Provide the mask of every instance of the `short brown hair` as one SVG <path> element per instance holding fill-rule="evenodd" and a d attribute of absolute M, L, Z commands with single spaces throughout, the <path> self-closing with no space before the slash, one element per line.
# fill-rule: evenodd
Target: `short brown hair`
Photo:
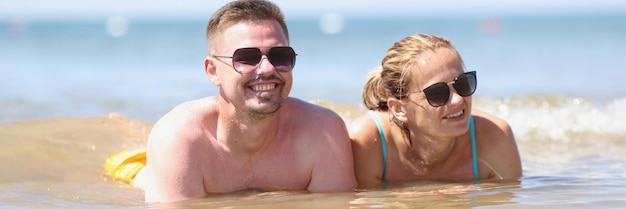
<path fill-rule="evenodd" d="M 236 0 L 238 1 L 233 1 L 223 6 L 213 14 L 209 20 L 206 31 L 206 36 L 209 47 L 215 45 L 217 37 L 227 28 L 239 22 L 246 21 L 257 22 L 265 20 L 275 20 L 280 24 L 287 39 L 289 41 L 288 31 L 285 19 L 279 7 L 275 4 L 269 1 L 263 0 Z"/>

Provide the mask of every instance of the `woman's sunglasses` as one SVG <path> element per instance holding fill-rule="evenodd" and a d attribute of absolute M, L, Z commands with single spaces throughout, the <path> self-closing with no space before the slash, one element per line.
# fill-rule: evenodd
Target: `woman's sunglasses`
<path fill-rule="evenodd" d="M 255 71 L 258 67 L 263 55 L 267 55 L 266 56 L 270 63 L 274 66 L 276 71 L 283 72 L 288 72 L 292 70 L 295 65 L 295 61 L 297 55 L 293 49 L 293 48 L 286 46 L 280 47 L 272 47 L 268 50 L 266 54 L 263 54 L 260 48 L 240 48 L 235 50 L 232 56 L 219 56 L 215 55 L 211 57 L 218 58 L 228 58 L 232 59 L 232 66 L 234 70 L 242 74 L 246 74 Z"/>
<path fill-rule="evenodd" d="M 449 85 L 453 86 L 458 94 L 463 97 L 471 96 L 475 91 L 477 86 L 476 71 L 472 71 L 470 72 L 466 72 L 461 74 L 452 81 L 447 83 L 441 82 L 433 84 L 422 90 L 424 93 L 430 105 L 434 107 L 444 106 L 448 101 L 451 94 L 450 90 Z"/>

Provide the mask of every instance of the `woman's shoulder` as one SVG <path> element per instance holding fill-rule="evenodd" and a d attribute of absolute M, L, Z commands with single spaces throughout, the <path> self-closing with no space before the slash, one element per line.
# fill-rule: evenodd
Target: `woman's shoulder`
<path fill-rule="evenodd" d="M 479 110 L 473 110 L 472 113 L 474 117 L 475 124 L 475 128 L 478 144 L 484 144 L 491 148 L 495 148 L 506 149 L 514 147 L 516 143 L 515 141 L 513 132 L 508 122 L 505 120 L 492 114 Z"/>
<path fill-rule="evenodd" d="M 366 142 L 375 142 L 379 141 L 381 137 L 380 134 L 382 128 L 382 133 L 385 133 L 385 120 L 381 119 L 382 114 L 374 111 L 375 112 L 366 113 L 353 119 L 348 126 L 349 130 L 350 138 L 354 141 L 370 144 Z M 377 120 L 379 124 L 376 123 Z"/>
<path fill-rule="evenodd" d="M 478 109 L 474 109 L 472 110 L 472 114 L 474 117 L 475 123 L 477 128 L 489 133 L 493 132 L 494 134 L 499 133 L 503 131 L 510 131 L 510 127 L 509 123 L 505 120 L 499 117 L 484 111 Z"/>
<path fill-rule="evenodd" d="M 495 176 L 501 179 L 517 179 L 521 174 L 521 165 L 519 153 L 514 135 L 512 129 L 506 120 L 503 119 L 483 111 L 472 111 L 475 119 L 475 124 L 479 158 L 481 158 L 482 162 L 488 164 L 490 169 L 493 170 Z"/>
<path fill-rule="evenodd" d="M 499 117 L 481 110 L 473 110 L 477 140 L 478 143 L 487 146 L 492 150 L 495 148 L 503 150 L 516 147 L 516 144 L 513 132 L 508 122 L 505 120 Z"/>

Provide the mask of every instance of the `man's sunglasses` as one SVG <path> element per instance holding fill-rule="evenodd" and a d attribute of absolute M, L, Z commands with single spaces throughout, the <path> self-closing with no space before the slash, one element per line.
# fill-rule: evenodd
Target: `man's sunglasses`
<path fill-rule="evenodd" d="M 269 61 L 275 68 L 276 71 L 283 72 L 288 72 L 292 70 L 295 65 L 296 57 L 297 55 L 293 49 L 293 48 L 286 46 L 280 47 L 272 47 L 268 50 L 266 54 L 263 54 L 260 48 L 240 48 L 235 50 L 232 56 L 219 56 L 215 55 L 211 57 L 218 58 L 228 58 L 232 59 L 232 66 L 234 70 L 242 74 L 246 74 L 255 71 L 258 67 L 263 55 L 265 55 Z"/>
<path fill-rule="evenodd" d="M 475 91 L 477 86 L 476 71 L 472 71 L 470 72 L 466 72 L 461 74 L 452 81 L 447 83 L 441 82 L 433 84 L 422 90 L 424 93 L 430 105 L 434 107 L 444 106 L 448 101 L 451 94 L 450 90 L 449 85 L 453 86 L 458 94 L 463 97 L 471 96 Z"/>

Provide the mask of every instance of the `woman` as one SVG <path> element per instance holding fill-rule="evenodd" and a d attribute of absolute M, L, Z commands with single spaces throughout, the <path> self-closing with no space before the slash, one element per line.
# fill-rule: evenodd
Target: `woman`
<path fill-rule="evenodd" d="M 415 34 L 398 41 L 390 48 L 382 61 L 382 65 L 370 74 L 363 91 L 364 104 L 370 110 L 367 114 L 355 119 L 351 125 L 350 135 L 352 139 L 356 174 L 360 188 L 378 187 L 388 182 L 402 182 L 427 179 L 448 180 L 469 180 L 492 179 L 517 181 L 522 174 L 520 158 L 512 130 L 506 121 L 484 112 L 472 109 L 472 95 L 476 89 L 476 71 L 465 72 L 462 59 L 451 43 L 444 39 L 433 35 Z"/>

